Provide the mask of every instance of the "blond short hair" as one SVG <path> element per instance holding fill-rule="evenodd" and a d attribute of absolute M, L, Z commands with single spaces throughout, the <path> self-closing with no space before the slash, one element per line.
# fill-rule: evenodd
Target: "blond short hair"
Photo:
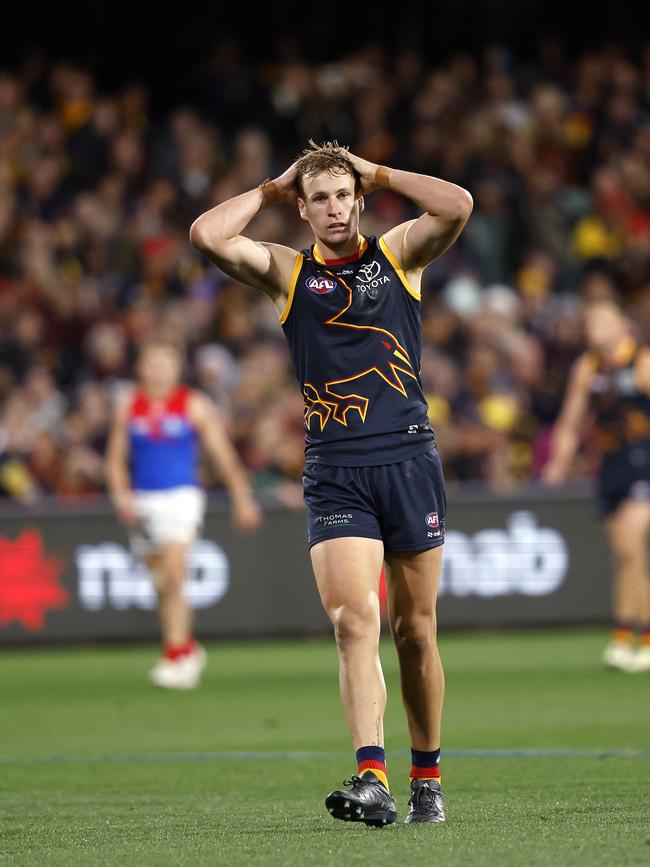
<path fill-rule="evenodd" d="M 354 168 L 348 156 L 348 147 L 339 145 L 336 140 L 323 142 L 319 145 L 311 138 L 308 147 L 302 151 L 297 161 L 296 187 L 299 195 L 304 198 L 303 179 L 307 177 L 324 172 L 334 175 L 343 175 L 348 174 L 355 180 L 355 192 L 359 191 L 361 183 L 359 174 Z"/>

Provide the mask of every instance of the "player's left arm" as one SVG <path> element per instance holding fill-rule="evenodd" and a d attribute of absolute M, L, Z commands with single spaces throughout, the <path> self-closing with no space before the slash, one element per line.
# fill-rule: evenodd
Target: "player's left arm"
<path fill-rule="evenodd" d="M 247 472 L 240 460 L 214 404 L 203 394 L 197 391 L 192 393 L 188 407 L 189 415 L 199 434 L 202 443 L 215 467 L 222 477 L 231 497 L 234 522 L 243 530 L 254 530 L 260 525 L 262 518 L 261 511 L 253 495 Z"/>
<path fill-rule="evenodd" d="M 404 271 L 416 271 L 423 268 L 447 250 L 460 234 L 470 215 L 473 207 L 473 199 L 469 192 L 460 186 L 434 177 L 375 164 L 349 153 L 350 161 L 361 177 L 362 193 L 367 193 L 380 188 L 390 189 L 414 202 L 424 213 L 418 218 L 402 223 L 385 233 L 384 237 L 386 244 L 399 261 Z"/>

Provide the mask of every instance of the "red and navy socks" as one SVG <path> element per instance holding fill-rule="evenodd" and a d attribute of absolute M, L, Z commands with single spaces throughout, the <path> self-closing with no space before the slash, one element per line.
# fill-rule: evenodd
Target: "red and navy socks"
<path fill-rule="evenodd" d="M 358 766 L 358 774 L 361 778 L 365 772 L 372 772 L 383 784 L 389 791 L 385 753 L 384 748 L 376 746 L 364 746 L 356 750 L 356 758 Z M 432 751 L 417 750 L 412 748 L 411 753 L 412 762 L 409 777 L 411 782 L 414 779 L 435 780 L 440 783 L 441 779 L 440 762 L 440 748 Z"/>
<path fill-rule="evenodd" d="M 630 623 L 617 621 L 614 626 L 611 638 L 613 643 L 622 644 L 629 644 L 633 642 L 635 635 L 635 631 L 634 626 Z"/>
<path fill-rule="evenodd" d="M 361 778 L 365 772 L 371 772 L 378 778 L 388 791 L 389 789 L 385 753 L 384 748 L 377 746 L 363 746 L 356 750 L 356 759 L 358 766 L 358 774 Z"/>
<path fill-rule="evenodd" d="M 412 764 L 409 776 L 410 780 L 416 779 L 435 780 L 440 783 L 441 779 L 440 764 L 440 748 L 432 751 L 427 751 L 417 750 L 412 748 L 411 751 Z"/>

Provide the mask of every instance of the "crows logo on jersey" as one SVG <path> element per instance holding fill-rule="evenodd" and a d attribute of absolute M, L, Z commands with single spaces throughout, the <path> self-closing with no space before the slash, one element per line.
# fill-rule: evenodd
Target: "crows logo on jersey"
<path fill-rule="evenodd" d="M 373 261 L 367 264 L 360 266 L 356 279 L 361 282 L 368 283 L 376 279 L 379 275 L 381 268 L 380 264 L 375 259 Z"/>
<path fill-rule="evenodd" d="M 331 417 L 342 425 L 347 426 L 347 412 L 355 409 L 365 423 L 369 401 L 367 397 L 355 394 L 339 394 L 332 387 L 343 385 L 375 372 L 388 385 L 406 397 L 407 393 L 403 377 L 417 378 L 414 372 L 406 350 L 391 332 L 383 328 L 344 321 L 344 317 L 352 303 L 352 290 L 342 278 L 340 281 L 349 294 L 346 303 L 341 310 L 323 324 L 329 326 L 335 326 L 377 333 L 377 347 L 380 356 L 373 365 L 344 378 L 326 382 L 322 393 L 311 383 L 305 383 L 303 391 L 305 402 L 305 421 L 308 428 L 314 415 L 319 418 L 322 432 Z"/>

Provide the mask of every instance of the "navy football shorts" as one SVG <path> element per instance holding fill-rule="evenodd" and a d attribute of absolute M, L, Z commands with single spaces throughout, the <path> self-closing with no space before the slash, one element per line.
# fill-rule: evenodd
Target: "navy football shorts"
<path fill-rule="evenodd" d="M 306 462 L 303 475 L 304 499 L 308 509 L 308 533 L 309 547 L 324 540 L 349 536 L 357 536 L 383 540 L 385 552 L 402 552 L 423 550 L 444 544 L 445 532 L 446 500 L 443 471 L 437 448 L 434 444 L 429 451 L 401 462 L 383 465 L 350 467 L 325 465 L 315 462 Z"/>
<path fill-rule="evenodd" d="M 603 461 L 596 485 L 596 499 L 600 518 L 606 518 L 613 514 L 627 500 L 650 501 L 650 448 L 646 445 L 632 448 L 608 456 Z"/>

